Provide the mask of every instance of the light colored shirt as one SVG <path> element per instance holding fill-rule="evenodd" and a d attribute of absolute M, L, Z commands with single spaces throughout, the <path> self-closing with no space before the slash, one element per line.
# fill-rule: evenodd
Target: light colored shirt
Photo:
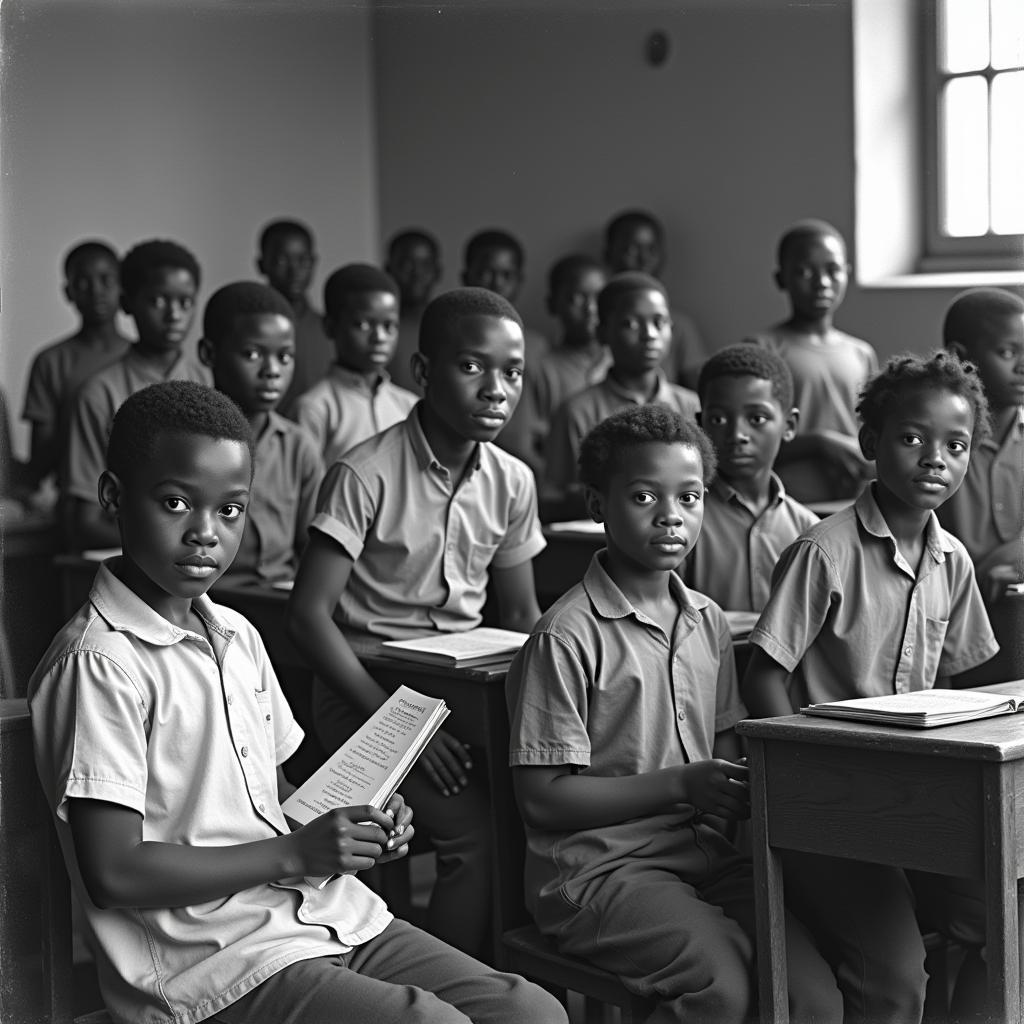
<path fill-rule="evenodd" d="M 359 443 L 406 418 L 419 399 L 416 395 L 393 384 L 386 373 L 381 373 L 372 384 L 364 375 L 333 363 L 326 377 L 295 400 L 293 418 L 306 430 L 316 443 L 327 467 Z"/>
<path fill-rule="evenodd" d="M 318 891 L 299 879 L 263 884 L 199 904 L 170 908 L 98 909 L 88 898 L 79 872 L 68 821 L 68 800 L 87 799 L 113 803 L 141 814 L 143 840 L 186 846 L 227 846 L 274 838 L 290 831 L 278 803 L 276 770 L 297 748 L 302 738 L 255 629 L 240 615 L 200 597 L 192 603 L 206 625 L 210 638 L 179 628 L 158 615 L 109 570 L 108 563 L 100 567 L 89 600 L 57 636 L 30 680 L 29 691 L 37 768 L 52 811 L 74 891 L 82 903 L 90 944 L 97 958 L 103 998 L 114 1019 L 125 1024 L 189 1024 L 206 1019 L 293 962 L 344 952 L 380 933 L 392 918 L 381 900 L 352 875 L 342 876 Z"/>
<path fill-rule="evenodd" d="M 705 499 L 703 525 L 696 544 L 684 564 L 682 574 L 687 584 L 729 610 L 760 611 L 768 601 L 772 572 L 781 552 L 808 528 L 818 522 L 818 516 L 787 495 L 781 481 L 773 474 L 770 481 L 768 505 L 758 514 L 748 506 L 740 494 L 720 476 L 714 480 Z"/>
<path fill-rule="evenodd" d="M 749 638 L 791 674 L 791 697 L 796 705 L 933 688 L 937 676 L 955 675 L 986 661 L 998 650 L 968 555 L 962 544 L 940 527 L 933 513 L 926 527 L 924 550 L 916 574 L 900 553 L 869 484 L 854 504 L 813 526 L 782 553 L 773 575 L 771 596 Z"/>
<path fill-rule="evenodd" d="M 293 418 L 294 401 L 327 375 L 328 369 L 335 357 L 334 343 L 325 332 L 322 313 L 308 304 L 303 313 L 293 318 L 295 333 L 295 362 L 292 380 L 278 407 L 282 415 Z"/>
<path fill-rule="evenodd" d="M 509 568 L 530 560 L 546 546 L 537 516 L 536 489 L 531 472 L 522 462 L 490 443 L 479 444 L 461 483 L 457 483 L 437 460 L 424 436 L 417 407 L 405 420 L 362 443 L 328 469 L 322 486 L 312 527 L 337 542 L 354 561 L 348 584 L 339 599 L 337 618 L 344 629 L 398 640 L 430 631 L 461 631 L 480 625 L 490 567 Z"/>
<path fill-rule="evenodd" d="M 72 410 L 64 472 L 68 495 L 93 503 L 98 503 L 97 490 L 98 480 L 106 465 L 106 451 L 109 434 L 116 411 L 128 397 L 151 384 L 174 380 L 190 381 L 212 386 L 211 370 L 183 352 L 166 372 L 151 361 L 140 357 L 134 345 L 122 358 L 95 373 L 80 387 Z"/>
<path fill-rule="evenodd" d="M 688 590 L 675 573 L 668 582 L 680 611 L 671 636 L 629 601 L 605 571 L 601 551 L 592 560 L 584 578 L 545 612 L 507 672 L 506 691 L 511 724 L 510 761 L 511 766 L 576 766 L 581 774 L 605 777 L 630 776 L 711 758 L 715 737 L 747 716 L 739 696 L 729 628 L 721 609 L 704 595 Z M 577 889 L 632 859 L 662 858 L 678 865 L 689 833 L 680 828 L 695 819 L 694 807 L 681 805 L 663 813 L 578 831 L 549 831 L 527 828 L 526 895 L 534 914 L 543 921 L 545 900 L 563 900 L 558 891 L 564 885 Z"/>

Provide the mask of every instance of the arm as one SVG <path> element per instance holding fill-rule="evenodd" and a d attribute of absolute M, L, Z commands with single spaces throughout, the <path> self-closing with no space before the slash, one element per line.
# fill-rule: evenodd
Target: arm
<path fill-rule="evenodd" d="M 540 616 L 540 610 L 537 602 L 533 571 L 532 561 L 527 561 L 518 565 L 499 569 L 492 566 L 490 572 L 491 580 L 498 603 L 500 623 L 503 628 L 529 633 Z"/>
<path fill-rule="evenodd" d="M 319 488 L 324 475 L 324 467 L 320 456 L 311 443 L 303 446 L 302 452 L 303 456 L 299 484 L 299 493 L 293 545 L 295 565 L 298 565 L 309 539 L 309 526 L 316 514 L 316 504 Z"/>
<path fill-rule="evenodd" d="M 797 710 L 793 706 L 789 696 L 787 684 L 790 673 L 770 656 L 757 646 L 752 646 L 751 654 L 741 687 L 741 696 L 752 718 L 774 717 L 793 714 Z"/>

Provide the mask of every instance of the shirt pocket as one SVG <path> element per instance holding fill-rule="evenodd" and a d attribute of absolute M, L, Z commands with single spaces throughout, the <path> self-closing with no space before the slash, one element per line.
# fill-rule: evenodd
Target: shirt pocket
<path fill-rule="evenodd" d="M 949 623 L 949 619 L 938 619 L 925 617 L 924 679 L 928 686 L 933 686 L 937 677 L 944 650 L 944 641 Z"/>
<path fill-rule="evenodd" d="M 485 543 L 473 542 L 468 561 L 468 575 L 470 581 L 476 581 L 485 575 L 498 547 L 498 541 L 492 543 Z"/>

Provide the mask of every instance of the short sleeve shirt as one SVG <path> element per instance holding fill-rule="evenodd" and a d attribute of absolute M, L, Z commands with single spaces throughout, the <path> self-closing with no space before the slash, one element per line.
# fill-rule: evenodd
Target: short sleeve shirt
<path fill-rule="evenodd" d="M 270 583 L 293 578 L 307 538 L 307 530 L 315 514 L 316 497 L 323 477 L 323 465 L 313 440 L 296 424 L 270 411 L 266 425 L 256 442 L 253 483 L 246 511 L 246 521 L 241 545 L 225 579 Z"/>
<path fill-rule="evenodd" d="M 933 513 L 926 528 L 925 549 L 916 574 L 900 553 L 869 485 L 853 505 L 816 524 L 783 552 L 773 574 L 771 596 L 749 638 L 791 674 L 791 697 L 802 704 L 921 690 L 933 687 L 937 676 L 955 675 L 988 660 L 998 649 L 964 545 L 941 528 Z"/>
<path fill-rule="evenodd" d="M 600 552 L 593 558 L 584 578 L 544 614 L 509 669 L 506 684 L 511 727 L 510 762 L 512 766 L 575 766 L 581 774 L 611 777 L 634 775 L 711 758 L 715 735 L 730 728 L 747 715 L 738 693 L 729 627 L 718 605 L 688 589 L 674 573 L 669 581 L 680 612 L 671 637 L 630 603 L 605 571 Z M 673 811 L 598 828 L 567 832 L 527 829 L 527 895 L 539 903 L 555 896 L 563 883 L 582 885 L 633 858 L 682 857 L 680 826 L 694 819 L 694 808 L 684 804 Z"/>
<path fill-rule="evenodd" d="M 122 358 L 94 374 L 79 390 L 73 407 L 69 431 L 66 465 L 67 493 L 71 496 L 93 503 L 97 502 L 97 482 L 105 466 L 107 441 L 115 413 L 122 403 L 132 394 L 152 384 L 172 380 L 192 381 L 212 387 L 211 371 L 196 360 L 182 353 L 166 373 L 139 355 L 134 346 Z"/>
<path fill-rule="evenodd" d="M 393 384 L 386 374 L 382 374 L 371 384 L 364 375 L 334 364 L 325 379 L 313 385 L 311 389 L 297 398 L 294 405 L 294 419 L 311 435 L 318 446 L 325 465 L 330 465 L 362 441 L 405 419 L 418 401 L 417 396 Z"/>
<path fill-rule="evenodd" d="M 757 515 L 726 481 L 719 477 L 714 480 L 706 497 L 703 524 L 696 545 L 684 564 L 683 577 L 687 584 L 729 610 L 760 611 L 768 601 L 772 573 L 782 551 L 808 528 L 818 522 L 818 517 L 810 510 L 787 495 L 781 481 L 773 474 L 771 478 L 768 505 Z"/>
<path fill-rule="evenodd" d="M 144 840 L 179 845 L 226 846 L 271 839 L 289 832 L 277 798 L 276 767 L 296 750 L 302 738 L 256 630 L 240 615 L 200 597 L 192 604 L 205 623 L 208 637 L 182 629 L 159 616 L 110 571 L 116 560 L 100 567 L 88 602 L 59 633 L 30 680 L 29 693 L 37 767 L 98 960 L 104 1001 L 116 1021 L 188 1024 L 208 1018 L 292 962 L 342 953 L 379 933 L 392 918 L 382 902 L 353 876 L 343 876 L 318 890 L 297 878 L 259 885 L 197 905 L 171 908 L 98 909 L 91 903 L 78 873 L 68 821 L 68 800 L 89 799 L 114 803 L 141 814 Z"/>
<path fill-rule="evenodd" d="M 391 638 L 407 638 L 428 631 L 459 631 L 479 626 L 490 566 L 509 569 L 530 560 L 546 546 L 537 517 L 536 487 L 530 470 L 522 462 L 490 443 L 478 445 L 470 467 L 459 486 L 434 456 L 420 426 L 418 405 L 407 419 L 359 445 L 326 471 L 312 527 L 339 543 L 354 563 L 348 584 L 340 596 L 336 617 L 345 630 Z"/>

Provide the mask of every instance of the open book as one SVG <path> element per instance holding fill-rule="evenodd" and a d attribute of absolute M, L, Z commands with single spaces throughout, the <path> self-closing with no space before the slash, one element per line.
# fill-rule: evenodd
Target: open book
<path fill-rule="evenodd" d="M 461 632 L 447 633 L 400 641 L 384 641 L 381 646 L 384 652 L 391 656 L 423 664 L 451 667 L 469 667 L 509 657 L 518 651 L 528 639 L 528 634 L 519 632 L 488 627 L 480 627 Z"/>
<path fill-rule="evenodd" d="M 428 697 L 402 685 L 315 773 L 282 803 L 282 811 L 290 819 L 302 826 L 333 808 L 368 804 L 383 810 L 421 753 L 450 712 L 443 700 Z M 321 888 L 331 877 L 306 880 L 311 884 Z"/>
<path fill-rule="evenodd" d="M 918 728 L 928 728 L 1017 712 L 1024 709 L 1024 679 L 1019 694 L 1010 694 L 979 690 L 932 689 L 913 692 L 814 704 L 801 708 L 801 712 L 806 714 Z"/>

